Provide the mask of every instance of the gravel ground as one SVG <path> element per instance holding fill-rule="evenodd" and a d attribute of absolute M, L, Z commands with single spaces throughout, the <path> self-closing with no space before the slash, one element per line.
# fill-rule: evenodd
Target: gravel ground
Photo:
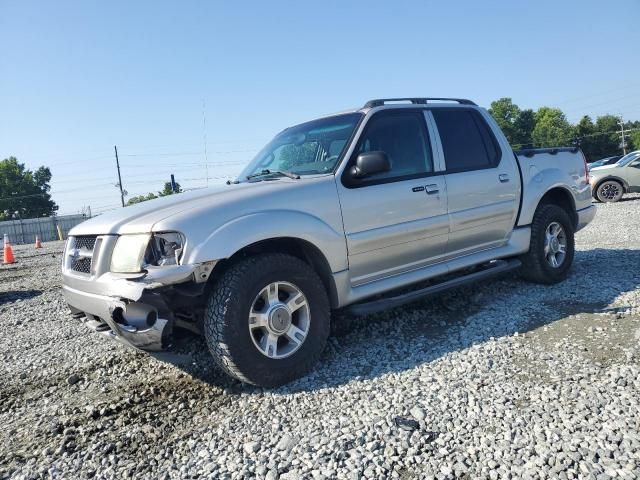
<path fill-rule="evenodd" d="M 26 246 L 15 248 L 18 264 L 0 268 L 0 478 L 368 478 L 640 478 L 640 195 L 617 204 L 599 205 L 597 219 L 577 236 L 577 255 L 571 278 L 552 288 L 524 283 L 514 276 L 453 292 L 431 300 L 357 320 L 349 334 L 331 340 L 318 368 L 307 377 L 288 386 L 270 391 L 246 386 L 230 380 L 213 368 L 201 341 L 187 336 L 181 341 L 192 350 L 167 363 L 106 340 L 70 318 L 60 294 L 61 243 L 46 244 L 42 251 Z"/>

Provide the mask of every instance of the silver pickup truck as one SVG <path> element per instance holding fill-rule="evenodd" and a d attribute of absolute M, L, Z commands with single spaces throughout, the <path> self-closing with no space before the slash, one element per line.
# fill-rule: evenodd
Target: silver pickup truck
<path fill-rule="evenodd" d="M 260 151 L 233 183 L 145 202 L 90 219 L 71 230 L 63 258 L 64 295 L 74 315 L 99 332 L 142 350 L 156 351 L 171 347 L 174 328 L 185 328 L 203 334 L 215 362 L 230 375 L 242 381 L 264 386 L 278 386 L 305 374 L 319 358 L 330 331 L 331 315 L 342 318 L 341 312 L 360 315 L 410 302 L 447 289 L 516 269 L 532 281 L 551 284 L 567 277 L 574 255 L 574 233 L 593 219 L 595 213 L 584 155 L 575 147 L 513 152 L 496 123 L 485 110 L 465 99 L 373 99 L 357 110 L 327 116 L 283 130 Z"/>

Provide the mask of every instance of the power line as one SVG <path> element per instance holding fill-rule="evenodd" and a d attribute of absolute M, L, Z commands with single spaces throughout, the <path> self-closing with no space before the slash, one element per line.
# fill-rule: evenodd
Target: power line
<path fill-rule="evenodd" d="M 572 103 L 580 100 L 587 99 L 604 95 L 621 90 L 624 90 L 630 88 L 637 88 L 640 84 L 636 83 L 632 84 L 622 87 L 618 87 L 597 93 L 590 94 L 585 96 L 575 97 L 571 99 L 566 99 L 559 102 L 554 102 L 554 105 L 564 105 L 568 103 Z"/>

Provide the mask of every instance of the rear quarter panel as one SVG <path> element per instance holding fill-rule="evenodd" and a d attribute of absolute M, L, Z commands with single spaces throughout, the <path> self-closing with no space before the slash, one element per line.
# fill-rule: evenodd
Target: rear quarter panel
<path fill-rule="evenodd" d="M 542 153 L 528 157 L 520 155 L 517 157 L 520 164 L 523 180 L 523 191 L 522 206 L 518 226 L 528 225 L 532 222 L 535 211 L 543 196 L 553 188 L 562 188 L 571 194 L 577 211 L 581 210 L 590 206 L 592 201 L 591 188 L 587 180 L 582 154 L 579 150 L 575 152 Z"/>

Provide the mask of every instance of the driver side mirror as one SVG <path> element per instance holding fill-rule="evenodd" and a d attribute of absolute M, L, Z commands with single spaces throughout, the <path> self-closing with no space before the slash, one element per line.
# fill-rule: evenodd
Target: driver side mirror
<path fill-rule="evenodd" d="M 350 169 L 350 174 L 352 178 L 360 179 L 375 174 L 387 172 L 391 170 L 391 163 L 386 153 L 382 151 L 373 151 L 371 152 L 366 152 L 359 154 L 356 160 L 356 164 Z"/>

